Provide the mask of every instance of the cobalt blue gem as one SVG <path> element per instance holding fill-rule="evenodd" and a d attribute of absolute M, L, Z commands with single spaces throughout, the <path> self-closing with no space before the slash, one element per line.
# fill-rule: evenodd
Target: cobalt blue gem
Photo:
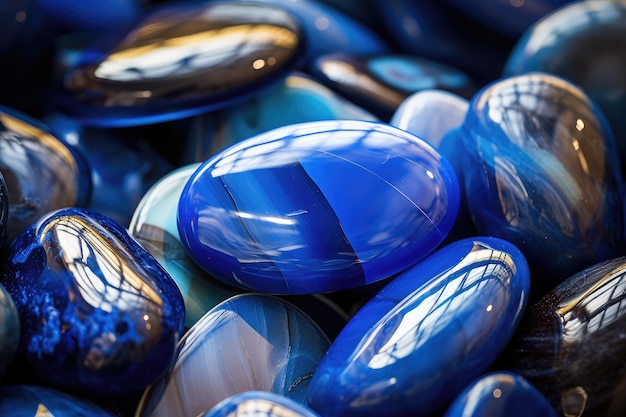
<path fill-rule="evenodd" d="M 104 126 L 135 126 L 183 118 L 235 104 L 279 80 L 297 65 L 304 51 L 303 35 L 298 19 L 282 7 L 256 2 L 212 1 L 199 3 L 169 4 L 153 9 L 129 30 L 116 37 L 103 36 L 66 75 L 61 91 L 54 93 L 53 100 L 65 112 L 87 125 Z"/>
<path fill-rule="evenodd" d="M 295 124 L 273 130 L 234 145 L 204 162 L 190 178 L 181 195 L 178 211 L 179 233 L 184 246 L 194 261 L 216 278 L 238 287 L 279 294 L 317 293 L 357 287 L 387 278 L 414 264 L 434 250 L 448 234 L 458 212 L 459 190 L 455 174 L 448 161 L 422 139 L 387 124 L 363 121 L 338 120 Z"/>
<path fill-rule="evenodd" d="M 398 275 L 356 313 L 333 342 L 313 376 L 306 394 L 308 406 L 323 416 L 426 416 L 443 410 L 472 381 L 482 374 L 509 342 L 524 312 L 528 296 L 530 278 L 524 255 L 509 242 L 494 237 L 476 237 L 457 241 L 437 251 L 413 267 Z"/>
<path fill-rule="evenodd" d="M 249 391 L 234 395 L 224 400 L 216 405 L 210 410 L 198 417 L 247 417 L 251 416 L 258 417 L 319 417 L 316 413 L 304 406 L 284 396 L 269 392 L 259 391 Z"/>
<path fill-rule="evenodd" d="M 68 208 L 48 213 L 17 237 L 8 249 L 2 279 L 18 310 L 21 327 L 20 354 L 43 382 L 66 389 L 98 395 L 124 394 L 143 389 L 168 370 L 175 353 L 175 346 L 183 330 L 184 316 L 183 299 L 173 280 L 154 258 L 130 236 L 122 226 L 105 216 L 87 209 Z"/>
<path fill-rule="evenodd" d="M 533 292 L 541 296 L 572 274 L 587 266 L 618 255 L 623 244 L 623 228 L 622 181 L 614 138 L 600 111 L 580 88 L 559 77 L 543 73 L 531 73 L 499 80 L 485 87 L 472 100 L 461 132 L 466 151 L 463 174 L 468 206 L 477 230 L 481 234 L 501 237 L 517 245 L 524 253 L 533 272 Z"/>
<path fill-rule="evenodd" d="M 503 371 L 489 373 L 479 378 L 472 383 L 456 398 L 443 417 L 480 417 L 484 416 L 495 417 L 557 417 L 556 411 L 543 395 L 523 377 L 515 373 Z"/>

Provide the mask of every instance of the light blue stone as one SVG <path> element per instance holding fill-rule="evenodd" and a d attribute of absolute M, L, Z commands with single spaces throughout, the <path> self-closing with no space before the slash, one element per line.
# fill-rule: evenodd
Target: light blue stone
<path fill-rule="evenodd" d="M 319 417 L 316 413 L 304 406 L 286 397 L 269 392 L 259 391 L 251 391 L 233 395 L 219 403 L 210 410 L 198 417 L 306 417 Z"/>
<path fill-rule="evenodd" d="M 523 254 L 509 242 L 494 237 L 477 237 L 457 241 L 437 251 L 413 267 L 398 275 L 355 314 L 332 344 L 313 376 L 306 394 L 308 406 L 323 416 L 427 416 L 445 409 L 464 388 L 486 370 L 509 342 L 524 312 L 527 302 L 530 280 L 527 264 Z"/>
<path fill-rule="evenodd" d="M 459 191 L 455 173 L 447 160 L 425 141 L 390 125 L 376 122 L 340 120 L 296 124 L 273 130 L 234 145 L 204 162 L 190 178 L 181 195 L 178 211 L 178 224 L 181 241 L 193 260 L 213 276 L 231 285 L 253 290 L 280 294 L 317 293 L 357 287 L 387 278 L 414 264 L 434 250 L 449 233 L 458 211 Z"/>

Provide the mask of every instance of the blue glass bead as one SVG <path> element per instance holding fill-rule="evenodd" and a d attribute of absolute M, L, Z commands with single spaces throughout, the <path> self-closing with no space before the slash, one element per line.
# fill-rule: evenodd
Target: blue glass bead
<path fill-rule="evenodd" d="M 383 416 L 428 415 L 443 410 L 472 381 L 482 374 L 509 342 L 525 310 L 529 288 L 529 271 L 523 255 L 515 246 L 501 239 L 490 237 L 476 237 L 457 241 L 437 251 L 413 267 L 397 276 L 357 312 L 332 344 L 313 376 L 306 394 L 308 406 L 323 416 Z"/>
<path fill-rule="evenodd" d="M 12 298 L 4 286 L 0 283 L 0 379 L 4 376 L 7 369 L 14 359 L 17 350 L 20 337 L 20 324 L 17 310 Z"/>
<path fill-rule="evenodd" d="M 619 257 L 595 264 L 573 275 L 561 283 L 543 297 L 529 306 L 516 334 L 500 361 L 502 367 L 521 375 L 541 391 L 556 410 L 558 415 L 569 416 L 617 416 L 626 415 L 626 404 L 624 400 L 624 390 L 626 367 L 623 358 L 626 351 L 626 340 L 623 329 L 626 325 L 626 317 L 623 306 L 626 299 L 626 257 Z"/>
<path fill-rule="evenodd" d="M 143 0 L 89 0 L 85 1 L 79 0 L 37 0 L 39 7 L 58 24 L 66 30 L 72 31 L 91 32 L 106 32 L 125 28 L 139 18 L 143 10 L 139 3 Z"/>
<path fill-rule="evenodd" d="M 228 286 L 205 273 L 187 254 L 182 245 L 177 226 L 177 211 L 179 199 L 185 184 L 201 163 L 194 163 L 177 168 L 156 182 L 146 193 L 137 206 L 129 225 L 129 232 L 167 271 L 174 280 L 181 291 L 186 311 L 185 325 L 188 329 L 209 310 L 221 302 L 242 291 Z"/>
<path fill-rule="evenodd" d="M 6 417 L 116 417 L 114 413 L 104 409 L 90 401 L 65 392 L 48 387 L 35 385 L 20 385 L 5 385 L 0 388 L 0 415 Z"/>
<path fill-rule="evenodd" d="M 478 417 L 482 416 L 497 417 L 557 417 L 556 411 L 539 391 L 521 376 L 511 372 L 499 371 L 487 374 L 479 378 L 471 384 L 456 398 L 443 417 Z"/>
<path fill-rule="evenodd" d="M 249 293 L 235 296 L 219 304 L 208 312 L 184 335 L 179 344 L 176 360 L 172 373 L 146 390 L 137 411 L 137 417 L 156 417 L 167 416 L 194 417 L 209 410 L 220 402 L 235 394 L 250 391 L 266 391 L 285 396 L 301 404 L 311 375 L 329 346 L 329 340 L 313 321 L 290 303 L 270 295 Z"/>
<path fill-rule="evenodd" d="M 6 182 L 7 194 L 1 193 L 3 197 L 8 194 L 8 217 L 6 221 L 6 242 L 8 243 L 47 212 L 69 206 L 85 206 L 90 199 L 92 188 L 89 163 L 81 152 L 53 133 L 48 126 L 17 110 L 0 107 L 0 170 Z"/>
<path fill-rule="evenodd" d="M 448 161 L 426 142 L 404 131 L 383 123 L 341 120 L 296 124 L 273 130 L 234 145 L 203 163 L 188 181 L 181 195 L 178 211 L 178 226 L 183 245 L 195 262 L 215 277 L 231 285 L 263 292 L 280 294 L 317 293 L 357 287 L 386 278 L 414 264 L 437 247 L 449 232 L 458 212 L 459 192 L 456 177 Z"/>
<path fill-rule="evenodd" d="M 173 280 L 151 255 L 132 238 L 122 226 L 105 216 L 87 209 L 68 208 L 48 213 L 17 237 L 8 249 L 2 279 L 17 308 L 21 325 L 20 352 L 43 382 L 67 389 L 100 395 L 123 394 L 143 389 L 168 370 L 175 352 L 175 346 L 183 331 L 184 315 L 183 299 Z"/>
<path fill-rule="evenodd" d="M 251 416 L 258 417 L 319 417 L 316 413 L 302 405 L 286 397 L 269 392 L 259 391 L 250 391 L 233 395 L 219 403 L 210 410 L 198 417 L 247 417 Z"/>
<path fill-rule="evenodd" d="M 178 119 L 235 104 L 279 80 L 299 62 L 304 50 L 302 32 L 297 18 L 283 8 L 256 2 L 221 1 L 186 4 L 168 4 L 152 10 L 129 31 L 113 41 L 104 35 L 66 75 L 62 91 L 54 95 L 53 100 L 65 112 L 87 125 L 102 126 L 135 126 Z"/>
<path fill-rule="evenodd" d="M 405 54 L 384 54 L 365 56 L 338 53 L 320 57 L 313 63 L 312 72 L 320 81 L 358 105 L 370 111 L 385 121 L 389 119 L 401 104 L 413 93 L 429 89 L 442 89 L 469 98 L 477 90 L 469 75 L 455 68 L 426 58 Z"/>
<path fill-rule="evenodd" d="M 187 144 L 188 149 L 186 159 L 193 162 L 204 162 L 218 152 L 233 144 L 273 129 L 291 124 L 316 121 L 345 119 L 377 121 L 379 119 L 371 113 L 347 100 L 306 74 L 295 70 L 280 84 L 267 93 L 249 100 L 237 106 L 230 107 L 220 111 L 206 113 L 193 119 L 189 130 L 191 134 Z"/>
<path fill-rule="evenodd" d="M 533 73 L 500 80 L 487 86 L 472 99 L 466 120 L 461 128 L 466 149 L 464 176 L 468 206 L 478 233 L 504 238 L 519 246 L 524 253 L 533 271 L 533 290 L 542 295 L 573 273 L 594 263 L 617 255 L 623 242 L 623 208 L 621 198 L 622 184 L 614 139 L 602 115 L 581 89 L 558 77 L 549 74 Z"/>
<path fill-rule="evenodd" d="M 504 76 L 512 76 L 535 71 L 547 72 L 564 78 L 580 86 L 599 107 L 607 118 L 617 140 L 622 167 L 626 167 L 626 119 L 623 112 L 626 106 L 626 3 L 620 0 L 578 1 L 568 4 L 549 14 L 527 30 L 512 50 L 503 69 Z"/>

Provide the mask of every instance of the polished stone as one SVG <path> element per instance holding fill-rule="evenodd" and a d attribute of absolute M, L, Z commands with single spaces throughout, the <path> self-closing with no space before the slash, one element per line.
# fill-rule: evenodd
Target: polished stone
<path fill-rule="evenodd" d="M 454 401 L 448 409 L 443 417 L 480 417 L 484 416 L 495 417 L 557 417 L 556 411 L 541 393 L 520 375 L 511 372 L 497 371 L 482 376 L 469 385 Z"/>
<path fill-rule="evenodd" d="M 151 255 L 132 238 L 122 226 L 105 216 L 87 209 L 68 208 L 48 213 L 17 237 L 7 251 L 6 261 L 2 273 L 2 281 L 18 309 L 21 328 L 20 353 L 39 378 L 49 384 L 65 389 L 97 395 L 123 394 L 143 389 L 168 370 L 175 353 L 175 346 L 183 331 L 184 315 L 183 299 L 173 280 Z"/>
<path fill-rule="evenodd" d="M 4 286 L 0 283 L 0 378 L 4 377 L 6 370 L 11 364 L 15 356 L 17 350 L 20 337 L 20 323 L 18 313 L 15 305 L 10 294 L 9 294 Z"/>
<path fill-rule="evenodd" d="M 109 126 L 123 126 L 140 125 L 178 119 L 235 104 L 279 80 L 297 64 L 303 53 L 303 35 L 297 18 L 282 7 L 256 2 L 221 1 L 183 4 L 168 4 L 152 10 L 129 31 L 114 42 L 105 36 L 83 55 L 83 59 L 65 76 L 64 89 L 54 96 L 55 103 L 66 112 L 88 125 Z"/>
<path fill-rule="evenodd" d="M 503 76 L 512 76 L 535 71 L 542 71 L 560 76 L 580 86 L 601 109 L 608 120 L 617 140 L 622 167 L 626 168 L 626 119 L 623 112 L 626 107 L 626 3 L 619 0 L 601 0 L 597 1 L 575 1 L 551 13 L 527 30 L 517 42 L 510 54 L 503 70 Z"/>
<path fill-rule="evenodd" d="M 523 254 L 509 242 L 494 237 L 476 237 L 458 241 L 440 249 L 413 267 L 398 275 L 356 313 L 332 344 L 313 376 L 306 394 L 308 406 L 323 416 L 383 416 L 430 415 L 447 407 L 464 388 L 486 370 L 511 339 L 526 307 L 530 282 L 529 271 Z"/>
<path fill-rule="evenodd" d="M 599 417 L 626 415 L 626 400 L 623 393 L 626 388 L 626 367 L 623 358 L 626 353 L 626 339 L 623 334 L 626 322 L 623 306 L 626 299 L 626 258 L 619 257 L 596 264 L 573 275 L 529 307 L 516 335 L 504 355 L 500 366 L 520 374 L 541 391 L 560 415 Z"/>
<path fill-rule="evenodd" d="M 210 410 L 198 417 L 248 417 L 252 416 L 257 417 L 319 417 L 316 413 L 302 405 L 286 397 L 269 392 L 259 391 L 249 391 L 234 395 L 222 401 Z"/>
<path fill-rule="evenodd" d="M 164 416 L 195 417 L 207 411 L 232 395 L 249 391 L 266 391 L 285 396 L 301 404 L 312 374 L 329 346 L 328 339 L 313 321 L 290 303 L 270 295 L 249 293 L 235 296 L 214 307 L 189 330 L 180 341 L 175 364 L 170 374 L 146 390 L 137 411 L 137 417 L 159 417 Z"/>
<path fill-rule="evenodd" d="M 8 217 L 6 221 L 6 240 L 7 244 L 43 215 L 52 210 L 73 206 L 86 206 L 90 198 L 92 189 L 89 163 L 83 154 L 59 136 L 50 131 L 49 127 L 21 112 L 0 106 L 0 170 L 6 183 L 7 194 L 0 192 L 2 200 L 8 193 Z"/>
<path fill-rule="evenodd" d="M 304 123 L 279 128 L 232 146 L 205 162 L 190 178 L 181 195 L 178 211 L 178 224 L 181 241 L 193 260 L 213 276 L 231 285 L 263 292 L 282 294 L 318 293 L 361 286 L 389 277 L 412 265 L 435 249 L 447 235 L 458 212 L 459 189 L 455 174 L 448 161 L 426 142 L 404 131 L 383 123 L 341 120 Z"/>
<path fill-rule="evenodd" d="M 194 118 L 189 129 L 190 134 L 186 145 L 187 149 L 185 160 L 192 162 L 204 162 L 218 152 L 235 143 L 275 128 L 297 123 L 327 120 L 362 120 L 375 121 L 379 119 L 371 113 L 352 103 L 303 72 L 295 71 L 287 76 L 284 81 L 266 94 L 252 98 L 238 105 L 220 111 L 210 112 Z"/>
<path fill-rule="evenodd" d="M 526 256 L 533 273 L 533 292 L 542 295 L 570 275 L 598 261 L 617 256 L 623 243 L 623 209 L 621 197 L 622 183 L 615 142 L 610 130 L 598 110 L 580 88 L 559 77 L 543 73 L 533 73 L 502 79 L 484 87 L 472 100 L 462 131 L 466 154 L 464 160 L 464 180 L 468 206 L 477 230 L 481 234 L 497 236 L 506 239 L 519 246 Z"/>

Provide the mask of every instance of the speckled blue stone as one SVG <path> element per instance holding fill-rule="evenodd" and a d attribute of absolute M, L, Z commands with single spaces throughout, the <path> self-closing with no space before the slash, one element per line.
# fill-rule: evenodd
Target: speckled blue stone
<path fill-rule="evenodd" d="M 197 417 L 233 395 L 249 391 L 265 391 L 285 396 L 298 403 L 302 403 L 310 378 L 329 345 L 329 340 L 315 323 L 299 309 L 283 299 L 266 294 L 248 293 L 235 296 L 219 304 L 204 315 L 183 337 L 179 343 L 175 365 L 170 373 L 145 391 L 137 410 L 136 417 Z"/>
<path fill-rule="evenodd" d="M 124 394 L 143 389 L 168 370 L 175 353 L 175 346 L 183 330 L 184 316 L 183 299 L 173 280 L 154 258 L 130 236 L 123 227 L 106 216 L 86 209 L 66 208 L 47 214 L 17 237 L 8 249 L 2 279 L 18 310 L 21 327 L 20 352 L 34 372 L 46 383 L 66 389 L 98 395 Z"/>
<path fill-rule="evenodd" d="M 461 128 L 466 151 L 463 174 L 468 206 L 477 230 L 480 234 L 497 236 L 511 241 L 523 251 L 533 272 L 533 292 L 545 293 L 570 275 L 589 265 L 619 255 L 623 242 L 623 226 L 622 183 L 616 145 L 612 133 L 600 111 L 580 88 L 559 77 L 543 73 L 531 73 L 499 80 L 485 87 L 471 101 L 466 120 Z"/>
<path fill-rule="evenodd" d="M 323 416 L 426 416 L 443 410 L 472 381 L 481 375 L 508 343 L 521 319 L 527 302 L 530 280 L 527 264 L 523 254 L 509 242 L 494 237 L 477 237 L 457 241 L 437 251 L 413 267 L 398 275 L 355 314 L 332 344 L 313 376 L 306 394 L 308 406 Z"/>
<path fill-rule="evenodd" d="M 286 397 L 269 392 L 259 391 L 249 391 L 234 395 L 224 400 L 199 417 L 246 417 L 250 416 L 259 417 L 319 417 L 316 413 L 302 405 Z"/>
<path fill-rule="evenodd" d="M 431 252 L 440 244 L 450 230 L 458 211 L 459 191 L 455 174 L 448 161 L 422 139 L 384 123 L 341 120 L 304 123 L 279 128 L 232 146 L 202 164 L 189 180 L 181 195 L 178 212 L 178 226 L 183 245 L 194 260 L 213 276 L 232 285 L 254 290 L 281 294 L 316 293 L 357 287 L 387 278 L 414 264 Z"/>
<path fill-rule="evenodd" d="M 35 385 L 23 385 L 7 385 L 0 387 L 0 414 L 4 417 L 113 417 L 117 415 L 112 412 L 104 409 L 88 400 L 76 396 L 71 394 L 48 387 Z"/>
<path fill-rule="evenodd" d="M 467 387 L 454 401 L 443 417 L 480 417 L 484 416 L 495 417 L 557 417 L 556 411 L 539 391 L 521 376 L 511 372 L 500 371 L 487 374 L 479 378 Z"/>

